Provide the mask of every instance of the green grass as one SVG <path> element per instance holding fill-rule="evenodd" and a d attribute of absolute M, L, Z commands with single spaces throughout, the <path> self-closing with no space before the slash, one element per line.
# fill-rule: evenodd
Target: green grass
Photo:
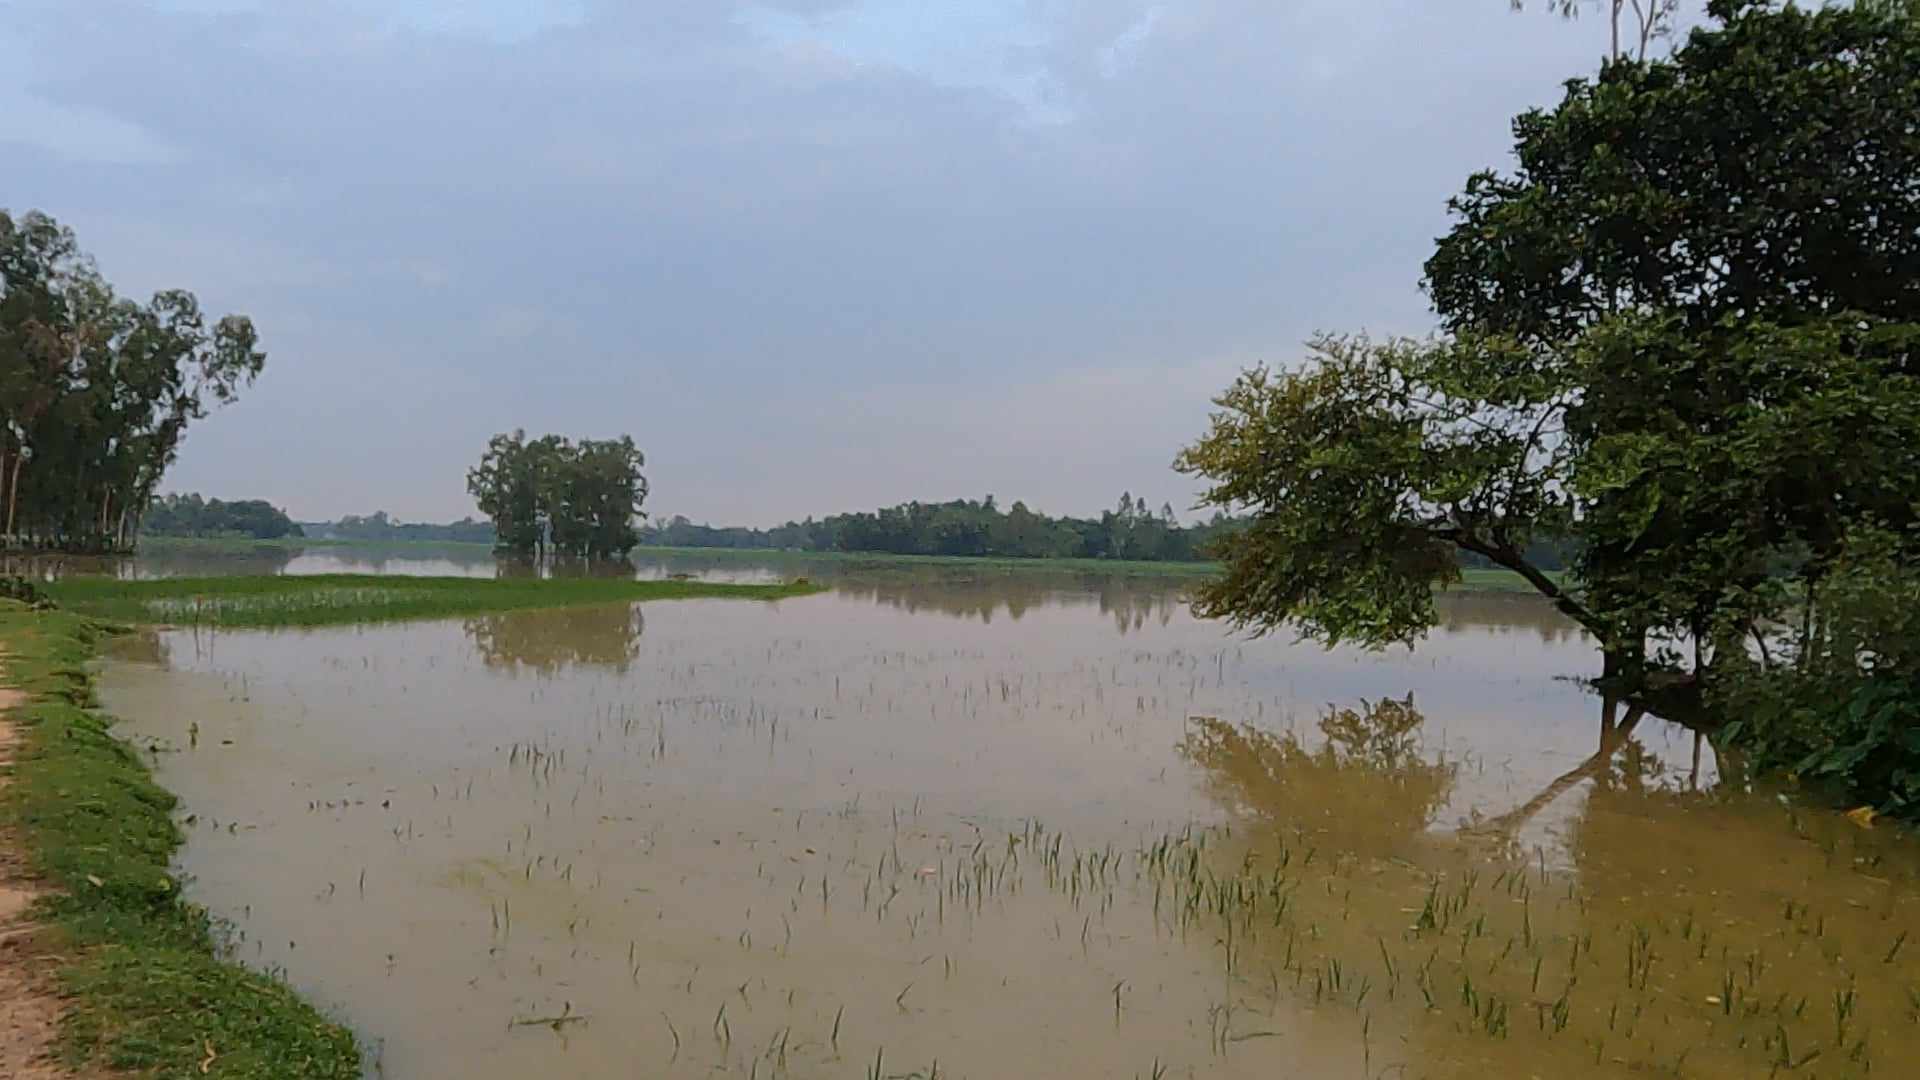
<path fill-rule="evenodd" d="M 50 926 L 45 941 L 63 961 L 57 975 L 68 998 L 60 1047 L 68 1065 L 129 1070 L 161 1080 L 196 1078 L 354 1080 L 361 1075 L 361 1054 L 352 1036 L 277 980 L 222 959 L 212 923 L 203 910 L 183 900 L 169 866 L 181 837 L 170 815 L 176 800 L 155 784 L 137 752 L 111 735 L 109 719 L 94 709 L 87 665 L 102 630 L 89 619 L 65 612 L 32 612 L 14 601 L 0 601 L 0 647 L 5 647 L 5 682 L 24 691 L 28 700 L 11 715 L 21 740 L 10 784 L 0 796 L 0 818 L 22 845 L 29 867 L 56 890 L 37 913 Z"/>
<path fill-rule="evenodd" d="M 237 575 L 132 581 L 78 575 L 46 585 L 45 592 L 59 606 L 89 616 L 126 622 L 239 627 L 311 626 L 451 617 L 467 614 L 649 600 L 716 598 L 775 600 L 809 594 L 820 588 L 803 580 L 782 585 L 744 585 L 689 581 L 639 581 L 615 578 L 501 579 L 375 575 L 246 576 Z"/>

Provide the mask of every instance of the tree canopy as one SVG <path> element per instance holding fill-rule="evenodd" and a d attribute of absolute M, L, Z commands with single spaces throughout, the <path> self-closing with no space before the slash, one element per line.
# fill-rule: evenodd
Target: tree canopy
<path fill-rule="evenodd" d="M 1685 330 L 1700 331 L 1726 319 L 1787 321 L 1848 312 L 1908 322 L 1920 311 L 1920 166 L 1920 32 L 1915 15 L 1894 4 L 1803 9 L 1747 0 L 1717 0 L 1708 7 L 1718 26 L 1694 31 L 1667 61 L 1607 63 L 1596 78 L 1571 80 L 1558 107 L 1527 112 L 1514 121 L 1516 172 L 1481 172 L 1449 203 L 1456 221 L 1426 265 L 1426 284 L 1447 331 L 1500 333 L 1536 349 L 1561 343 L 1599 321 L 1625 313 L 1656 311 L 1685 316 Z"/>
<path fill-rule="evenodd" d="M 127 548 L 165 470 L 174 460 L 189 423 L 205 416 L 209 405 L 227 403 L 259 374 L 265 362 L 250 319 L 233 314 L 208 322 L 192 293 L 165 289 L 143 304 L 117 296 L 68 230 L 38 211 L 16 218 L 0 210 L 0 472 L 0 519 L 8 544 L 82 550 Z"/>
<path fill-rule="evenodd" d="M 640 541 L 636 523 L 649 488 L 641 469 L 645 459 L 629 435 L 607 440 L 582 439 L 577 443 L 553 434 L 529 441 L 522 430 L 494 436 L 479 464 L 468 472 L 468 487 L 482 511 L 492 519 L 498 547 L 517 555 L 535 557 L 547 554 L 598 559 L 623 556 Z"/>
<path fill-rule="evenodd" d="M 1204 501 L 1249 517 L 1229 546 L 1227 577 L 1203 592 L 1200 608 L 1262 630 L 1286 623 L 1315 638 L 1377 645 L 1410 641 L 1434 623 L 1433 586 L 1452 579 L 1461 550 L 1517 571 L 1599 638 L 1614 689 L 1673 717 L 1711 723 L 1700 692 L 1716 666 L 1743 663 L 1749 639 L 1774 656 L 1804 652 L 1803 608 L 1863 529 L 1920 550 L 1920 158 L 1920 25 L 1900 3 L 1806 10 L 1744 0 L 1715 0 L 1711 26 L 1693 31 L 1667 60 L 1609 60 L 1595 78 L 1570 81 L 1562 104 L 1515 121 L 1517 172 L 1471 178 L 1426 273 L 1447 337 L 1429 342 L 1322 337 L 1298 370 L 1249 372 L 1222 396 L 1210 429 L 1176 464 L 1210 484 Z M 1575 591 L 1529 558 L 1543 536 L 1573 541 Z"/>

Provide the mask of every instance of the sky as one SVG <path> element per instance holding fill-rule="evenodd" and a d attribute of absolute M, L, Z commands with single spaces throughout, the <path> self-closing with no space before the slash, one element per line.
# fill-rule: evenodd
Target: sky
<path fill-rule="evenodd" d="M 1205 427 L 1211 398 L 1248 364 L 1294 364 L 1315 331 L 1426 334 L 1434 325 L 1419 271 L 1470 173 L 1508 166 L 1513 114 L 1558 100 L 1563 81 L 1595 68 L 1606 32 L 1595 18 L 1571 24 L 1492 0 L 182 0 L 0 0 L 0 208 L 45 210 L 69 226 L 123 294 L 191 288 L 209 311 L 250 314 L 269 354 L 264 375 L 234 403 L 193 427 L 164 488 L 226 498 L 265 497 L 305 521 L 384 509 L 408 521 L 473 514 L 464 474 L 496 431 L 634 437 L 648 456 L 649 512 L 753 526 L 904 501 L 994 496 L 1055 513 L 1094 513 L 1128 490 L 1186 513 L 1196 486 L 1169 464 Z"/>

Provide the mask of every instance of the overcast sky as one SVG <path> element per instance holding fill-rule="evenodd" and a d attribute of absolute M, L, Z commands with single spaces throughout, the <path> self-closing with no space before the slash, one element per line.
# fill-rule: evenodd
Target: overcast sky
<path fill-rule="evenodd" d="M 165 487 L 230 498 L 265 496 L 304 520 L 385 509 L 411 521 L 472 513 L 463 474 L 497 430 L 634 436 L 648 455 L 652 511 L 749 525 L 902 501 L 986 495 L 1075 514 L 1110 506 L 1124 488 L 1185 510 L 1192 490 L 1167 464 L 1204 425 L 1209 398 L 1250 362 L 1290 362 L 1315 329 L 1426 333 L 1433 321 L 1418 279 L 1450 196 L 1474 169 L 1507 164 L 1511 114 L 1558 98 L 1562 81 L 1596 65 L 1604 27 L 1509 12 L 1506 0 L 518 0 L 0 0 L 0 208 L 45 210 L 71 226 L 123 293 L 185 286 L 211 310 L 253 315 L 270 356 L 264 376 L 241 400 L 193 428 Z"/>

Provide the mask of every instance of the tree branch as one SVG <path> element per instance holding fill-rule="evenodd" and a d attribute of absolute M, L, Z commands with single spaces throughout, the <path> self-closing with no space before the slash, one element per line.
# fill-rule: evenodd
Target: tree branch
<path fill-rule="evenodd" d="M 1596 615 L 1511 547 L 1488 542 L 1466 530 L 1449 530 L 1441 534 L 1460 548 L 1483 556 L 1500 566 L 1519 574 L 1540 593 L 1554 603 L 1557 609 L 1600 638 L 1604 646 L 1610 639 L 1604 624 Z"/>

